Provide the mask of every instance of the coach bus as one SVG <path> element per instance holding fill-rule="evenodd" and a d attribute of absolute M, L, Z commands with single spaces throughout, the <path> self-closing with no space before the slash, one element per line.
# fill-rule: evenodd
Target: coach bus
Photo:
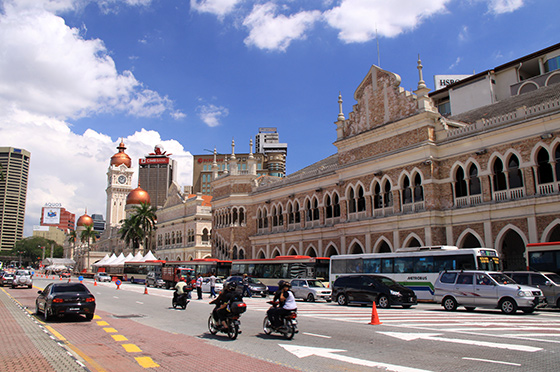
<path fill-rule="evenodd" d="M 339 276 L 355 274 L 379 274 L 391 278 L 401 284 L 414 290 L 419 300 L 432 301 L 434 292 L 434 284 L 440 272 L 445 270 L 464 269 L 474 269 L 494 271 L 501 271 L 501 263 L 496 250 L 488 248 L 459 248 L 452 246 L 432 246 L 426 247 L 405 248 L 389 253 L 375 253 L 340 255 L 330 256 L 330 283 L 332 284 Z"/>
<path fill-rule="evenodd" d="M 260 281 L 267 286 L 270 292 L 274 292 L 278 289 L 278 285 L 279 280 L 290 281 L 295 278 L 312 278 L 327 282 L 329 275 L 329 258 L 325 257 L 315 257 L 296 255 L 290 256 L 278 256 L 274 258 L 266 259 L 249 259 L 235 260 L 232 262 L 231 275 L 239 275 L 246 274 L 251 277 Z"/>
<path fill-rule="evenodd" d="M 554 272 L 560 275 L 560 242 L 546 242 L 544 243 L 537 243 L 527 244 L 526 250 L 527 264 L 527 270 L 541 271 Z"/>
<path fill-rule="evenodd" d="M 221 260 L 214 258 L 208 258 L 204 259 L 197 259 L 186 261 L 168 261 L 164 264 L 167 266 L 172 266 L 193 269 L 195 274 L 200 274 L 203 276 L 210 276 L 211 273 L 213 273 L 218 277 L 224 278 L 228 276 L 231 269 L 232 261 L 225 260 Z"/>
<path fill-rule="evenodd" d="M 165 261 L 159 260 L 152 260 L 154 261 L 136 262 L 125 262 L 123 269 L 123 281 L 129 281 L 132 283 L 145 284 L 147 274 L 153 271 L 160 276 L 162 266 L 165 265 Z"/>

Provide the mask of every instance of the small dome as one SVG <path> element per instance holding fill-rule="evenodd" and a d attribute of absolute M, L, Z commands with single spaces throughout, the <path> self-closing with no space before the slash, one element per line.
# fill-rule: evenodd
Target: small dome
<path fill-rule="evenodd" d="M 148 192 L 144 190 L 140 187 L 137 187 L 137 188 L 131 191 L 128 195 L 126 200 L 126 204 L 129 205 L 133 204 L 138 205 L 142 203 L 151 204 L 150 196 L 149 196 Z"/>
<path fill-rule="evenodd" d="M 126 165 L 129 169 L 131 166 L 131 159 L 124 151 L 126 148 L 123 141 L 121 139 L 121 142 L 117 148 L 120 151 L 111 157 L 111 166 L 119 166 L 122 164 Z"/>
<path fill-rule="evenodd" d="M 80 216 L 77 222 L 77 226 L 93 226 L 93 220 L 86 212 L 84 215 Z"/>

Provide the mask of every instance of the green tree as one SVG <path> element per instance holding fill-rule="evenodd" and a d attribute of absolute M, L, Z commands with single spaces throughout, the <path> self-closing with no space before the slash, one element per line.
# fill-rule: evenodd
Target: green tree
<path fill-rule="evenodd" d="M 71 244 L 72 250 L 73 253 L 74 251 L 76 242 L 78 239 L 78 234 L 76 230 L 70 230 L 68 234 L 67 232 L 67 241 Z"/>
<path fill-rule="evenodd" d="M 45 247 L 45 257 L 51 257 L 51 248 L 54 248 L 52 256 L 56 258 L 63 258 L 63 247 L 52 240 L 37 236 L 32 236 L 20 240 L 16 242 L 15 246 L 11 251 L 12 255 L 19 258 L 19 252 L 21 252 L 22 263 L 35 265 L 42 259 L 43 253 L 43 247 Z"/>
<path fill-rule="evenodd" d="M 123 239 L 127 245 L 132 245 L 133 253 L 135 255 L 136 249 L 140 247 L 140 242 L 144 241 L 144 247 L 149 247 L 150 240 L 152 233 L 155 229 L 156 219 L 157 221 L 156 212 L 156 208 L 146 203 L 141 203 L 140 206 L 134 206 L 132 214 L 126 219 L 121 221 L 122 225 L 119 231 L 121 239 Z"/>
<path fill-rule="evenodd" d="M 81 232 L 80 236 L 80 240 L 83 242 L 87 242 L 87 249 L 88 265 L 87 269 L 89 270 L 90 254 L 89 255 L 90 249 L 90 242 L 95 241 L 97 236 L 97 232 L 94 230 L 93 225 L 86 225 L 84 230 Z"/>
<path fill-rule="evenodd" d="M 137 223 L 136 219 L 132 216 L 128 218 L 120 221 L 122 225 L 119 230 L 120 238 L 124 241 L 126 245 L 132 247 L 133 255 L 135 254 L 137 248 L 139 248 L 140 242 L 142 239 L 142 233 L 140 228 Z"/>

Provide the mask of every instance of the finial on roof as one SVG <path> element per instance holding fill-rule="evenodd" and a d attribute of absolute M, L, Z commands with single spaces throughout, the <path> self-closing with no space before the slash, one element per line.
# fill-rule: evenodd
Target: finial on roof
<path fill-rule="evenodd" d="M 417 68 L 419 72 L 419 76 L 418 89 L 420 89 L 427 88 L 427 87 L 423 79 L 423 73 L 422 71 L 423 67 L 421 61 L 419 53 L 418 55 Z"/>
<path fill-rule="evenodd" d="M 213 153 L 213 165 L 216 164 L 217 164 L 217 153 L 216 148 L 215 146 Z"/>
<path fill-rule="evenodd" d="M 341 96 L 341 92 L 339 92 L 338 102 L 339 104 L 339 109 L 338 120 L 340 121 L 344 121 L 345 119 L 345 117 L 343 113 L 342 106 L 343 101 Z"/>
<path fill-rule="evenodd" d="M 250 140 L 250 149 L 249 158 L 253 158 L 253 142 L 251 138 Z"/>
<path fill-rule="evenodd" d="M 231 159 L 235 159 L 236 158 L 235 155 L 235 143 L 233 138 L 232 137 L 232 141 L 231 145 L 232 149 Z"/>

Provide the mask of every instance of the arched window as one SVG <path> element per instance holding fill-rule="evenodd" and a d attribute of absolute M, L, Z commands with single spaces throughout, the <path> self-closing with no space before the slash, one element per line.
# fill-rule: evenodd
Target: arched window
<path fill-rule="evenodd" d="M 275 206 L 272 209 L 272 225 L 273 227 L 278 226 L 278 219 L 277 210 Z"/>
<path fill-rule="evenodd" d="M 357 193 L 357 210 L 358 212 L 362 212 L 366 210 L 366 203 L 364 195 L 364 191 L 362 186 L 358 186 Z"/>
<path fill-rule="evenodd" d="M 294 204 L 294 213 L 295 217 L 294 217 L 296 225 L 297 223 L 298 225 L 301 221 L 300 214 L 300 209 L 299 202 L 296 201 Z"/>
<path fill-rule="evenodd" d="M 424 199 L 423 193 L 423 189 L 421 177 L 419 173 L 417 173 L 414 178 L 414 202 L 417 202 L 425 200 Z"/>
<path fill-rule="evenodd" d="M 317 198 L 314 198 L 313 201 L 312 208 L 313 206 L 312 213 L 312 219 L 315 220 L 319 220 L 319 213 L 318 202 Z"/>
<path fill-rule="evenodd" d="M 240 225 L 244 225 L 245 223 L 245 215 L 244 208 L 240 208 L 239 213 L 239 221 Z"/>
<path fill-rule="evenodd" d="M 465 175 L 462 167 L 458 167 L 455 174 L 455 196 L 458 197 L 464 197 L 468 195 L 467 192 L 467 184 L 465 179 Z"/>
<path fill-rule="evenodd" d="M 392 187 L 391 182 L 387 180 L 384 185 L 383 203 L 384 207 L 390 207 L 393 205 L 393 201 L 392 190 L 391 192 Z"/>
<path fill-rule="evenodd" d="M 259 229 L 263 228 L 263 225 L 262 212 L 260 209 L 257 214 L 258 226 Z"/>
<path fill-rule="evenodd" d="M 333 196 L 333 217 L 340 217 L 341 212 L 340 210 L 340 206 L 339 197 L 337 193 L 334 193 Z"/>
<path fill-rule="evenodd" d="M 295 218 L 293 210 L 293 207 L 291 203 L 289 204 L 288 205 L 288 224 L 293 224 L 295 222 Z"/>
<path fill-rule="evenodd" d="M 349 189 L 348 202 L 348 212 L 351 213 L 355 213 L 357 209 L 354 190 L 355 189 L 351 188 Z"/>
<path fill-rule="evenodd" d="M 327 218 L 328 219 L 333 217 L 333 207 L 331 203 L 331 197 L 328 195 L 327 194 L 325 201 L 325 218 Z"/>
<path fill-rule="evenodd" d="M 267 212 L 265 208 L 263 211 L 263 228 L 268 228 L 268 221 Z"/>
<path fill-rule="evenodd" d="M 245 259 L 245 254 L 243 249 L 240 249 L 238 255 L 240 260 L 241 259 Z"/>
<path fill-rule="evenodd" d="M 556 147 L 555 154 L 555 166 L 556 180 L 559 181 L 560 181 L 560 145 Z"/>
<path fill-rule="evenodd" d="M 284 222 L 283 221 L 283 210 L 282 205 L 279 205 L 278 208 L 278 224 L 279 226 L 283 226 Z"/>
<path fill-rule="evenodd" d="M 478 176 L 478 169 L 475 164 L 471 164 L 469 168 L 469 191 L 470 195 L 476 195 L 481 194 L 480 180 Z"/>
<path fill-rule="evenodd" d="M 512 155 L 509 160 L 508 165 L 508 169 L 509 187 L 510 189 L 523 187 L 523 181 L 521 171 L 519 168 L 519 161 L 516 155 Z"/>
<path fill-rule="evenodd" d="M 311 201 L 308 199 L 305 204 L 305 209 L 306 221 L 310 221 L 313 219 L 313 215 L 312 210 Z"/>
<path fill-rule="evenodd" d="M 232 259 L 237 259 L 238 257 L 238 255 L 237 246 L 234 246 L 233 248 L 232 255 Z"/>
<path fill-rule="evenodd" d="M 499 191 L 508 189 L 507 188 L 506 179 L 503 167 L 503 163 L 501 159 L 497 158 L 494 163 L 493 168 L 494 190 L 495 191 Z"/>
<path fill-rule="evenodd" d="M 403 204 L 407 204 L 412 203 L 412 191 L 410 185 L 410 181 L 408 177 L 409 176 L 405 176 L 403 180 L 402 195 Z"/>
<path fill-rule="evenodd" d="M 232 214 L 233 212 L 233 223 L 235 226 L 238 222 L 238 212 L 237 208 L 234 208 Z"/>
<path fill-rule="evenodd" d="M 383 196 L 381 192 L 381 187 L 379 183 L 376 183 L 373 189 L 373 208 L 375 209 L 379 209 L 383 208 Z"/>
<path fill-rule="evenodd" d="M 538 183 L 541 184 L 551 183 L 554 182 L 553 176 L 552 167 L 550 163 L 550 158 L 549 154 L 547 150 L 541 147 L 537 155 L 537 165 Z"/>

